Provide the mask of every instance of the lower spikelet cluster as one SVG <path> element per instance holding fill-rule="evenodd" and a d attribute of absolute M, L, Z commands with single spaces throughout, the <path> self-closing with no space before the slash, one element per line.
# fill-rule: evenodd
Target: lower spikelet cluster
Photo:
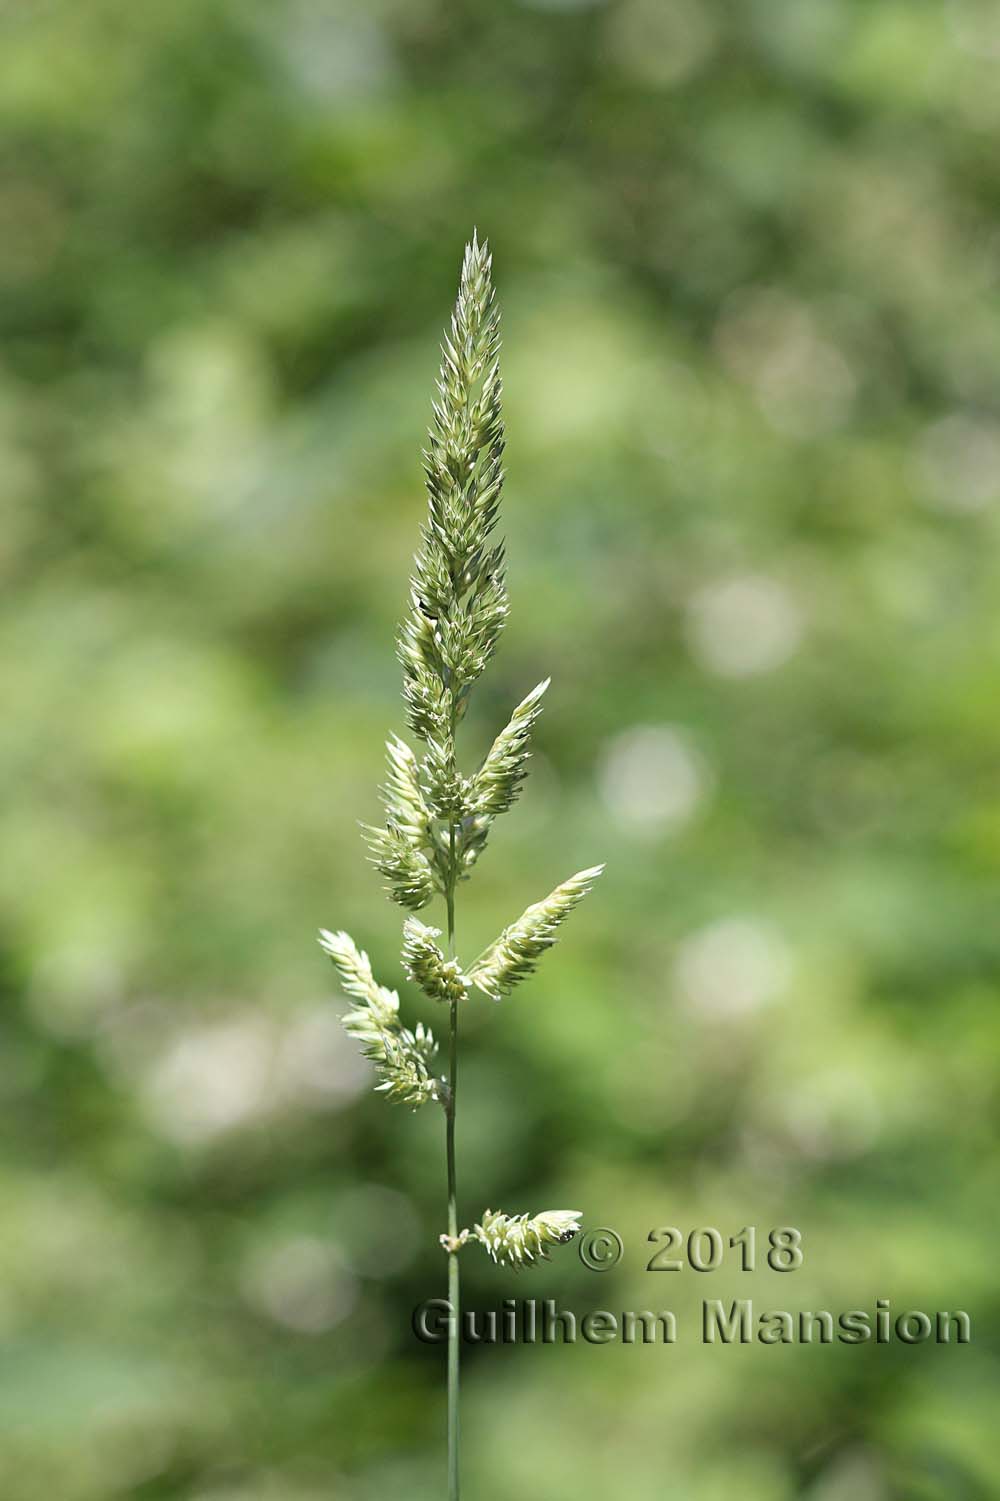
<path fill-rule="evenodd" d="M 472 1234 L 486 1249 L 497 1264 L 517 1269 L 538 1260 L 547 1260 L 549 1245 L 565 1243 L 573 1239 L 580 1229 L 581 1211 L 551 1210 L 534 1215 L 509 1216 L 501 1212 L 486 1210 L 481 1223 L 476 1224 Z"/>
<path fill-rule="evenodd" d="M 393 1101 L 406 1103 L 415 1108 L 429 1101 L 443 1099 L 445 1084 L 432 1074 L 430 1065 L 438 1050 L 433 1034 L 419 1023 L 413 1031 L 402 1027 L 399 1016 L 399 999 L 396 992 L 379 985 L 374 979 L 368 955 L 357 947 L 346 932 L 332 933 L 322 929 L 319 943 L 336 965 L 344 992 L 358 1003 L 342 1019 L 347 1034 L 362 1043 L 362 1051 L 376 1066 L 379 1077 L 376 1089 Z"/>

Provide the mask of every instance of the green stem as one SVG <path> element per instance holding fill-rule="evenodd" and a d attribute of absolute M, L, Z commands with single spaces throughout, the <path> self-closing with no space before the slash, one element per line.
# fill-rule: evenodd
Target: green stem
<path fill-rule="evenodd" d="M 459 1260 L 457 1249 L 451 1249 L 448 1262 L 448 1299 L 451 1311 L 447 1355 L 448 1469 L 448 1501 L 459 1501 L 459 1351 L 460 1293 Z M 458 1233 L 456 1164 L 455 1157 L 455 1127 L 458 1047 L 458 1001 L 452 1001 L 450 1008 L 450 1050 L 446 1126 L 448 1193 L 448 1233 L 454 1243 Z M 447 914 L 449 958 L 455 958 L 455 829 L 452 825 L 450 832 L 450 877 L 447 893 Z"/>

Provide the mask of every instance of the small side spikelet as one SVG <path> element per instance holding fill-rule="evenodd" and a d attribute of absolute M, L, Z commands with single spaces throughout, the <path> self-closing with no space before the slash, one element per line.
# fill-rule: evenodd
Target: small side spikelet
<path fill-rule="evenodd" d="M 541 700 L 551 680 L 546 678 L 515 709 L 509 722 L 496 738 L 473 782 L 471 793 L 473 812 L 493 818 L 509 810 L 518 796 L 526 775 L 531 731 L 541 710 Z"/>
<path fill-rule="evenodd" d="M 386 825 L 382 829 L 366 824 L 361 825 L 374 865 L 387 879 L 389 896 L 400 905 L 412 911 L 421 910 L 440 888 L 433 855 L 433 827 L 431 813 L 421 784 L 417 759 L 408 744 L 394 735 L 387 743 L 388 776 L 380 791 L 386 810 Z"/>
<path fill-rule="evenodd" d="M 388 770 L 387 780 L 381 790 L 388 821 L 393 828 L 407 839 L 412 846 L 418 848 L 430 842 L 430 814 L 420 782 L 417 758 L 412 750 L 400 737 L 393 735 L 386 743 Z"/>
<path fill-rule="evenodd" d="M 459 879 L 467 879 L 485 847 L 495 817 L 509 810 L 519 794 L 528 769 L 530 735 L 541 708 L 541 700 L 551 681 L 546 678 L 515 709 L 509 722 L 496 738 L 478 772 L 466 785 L 462 821 L 456 850 Z"/>
<path fill-rule="evenodd" d="M 376 1066 L 379 1078 L 376 1088 L 391 1100 L 406 1103 L 416 1108 L 430 1100 L 443 1098 L 443 1083 L 431 1074 L 430 1064 L 438 1049 L 431 1032 L 419 1024 L 414 1032 L 400 1026 L 398 994 L 375 982 L 367 953 L 359 950 L 347 933 L 321 930 L 319 942 L 336 966 L 345 993 L 358 1004 L 342 1018 L 347 1034 L 362 1043 L 362 1051 Z"/>
<path fill-rule="evenodd" d="M 437 889 L 434 869 L 428 857 L 422 850 L 415 848 L 406 836 L 390 824 L 382 829 L 362 823 L 361 828 L 375 867 L 387 878 L 387 891 L 395 902 L 412 911 L 420 910 L 432 899 Z"/>
<path fill-rule="evenodd" d="M 399 1032 L 380 1039 L 381 1053 L 373 1045 L 364 1052 L 376 1065 L 380 1081 L 375 1087 L 377 1092 L 382 1092 L 390 1102 L 408 1104 L 415 1109 L 431 1100 L 443 1101 L 446 1090 L 445 1082 L 431 1075 L 430 1066 L 439 1049 L 431 1031 L 418 1022 L 414 1031 L 402 1027 Z"/>
<path fill-rule="evenodd" d="M 506 928 L 497 939 L 480 957 L 469 972 L 469 980 L 494 1001 L 511 991 L 514 985 L 534 972 L 539 957 L 556 942 L 559 926 L 589 891 L 604 867 L 600 865 L 576 873 L 557 887 L 541 902 L 529 906 L 517 920 Z"/>
<path fill-rule="evenodd" d="M 453 745 L 442 744 L 432 738 L 428 740 L 427 752 L 422 767 L 428 786 L 428 802 L 433 816 L 448 824 L 457 823 L 465 814 L 468 795 L 468 782 L 459 771 L 455 759 Z"/>
<path fill-rule="evenodd" d="M 449 735 L 452 709 L 452 696 L 450 690 L 444 687 L 438 676 L 424 664 L 414 646 L 418 638 L 417 627 L 411 624 L 408 628 L 410 635 L 407 640 L 406 671 L 402 690 L 406 720 L 413 733 L 425 740 L 433 738 L 444 739 Z"/>
<path fill-rule="evenodd" d="M 434 939 L 441 936 L 439 929 L 427 926 L 418 919 L 410 916 L 404 924 L 404 941 L 402 960 L 407 976 L 422 989 L 429 998 L 449 1003 L 464 998 L 470 984 L 456 960 L 447 960 Z"/>
<path fill-rule="evenodd" d="M 579 1231 L 581 1211 L 549 1210 L 530 1217 L 526 1214 L 511 1216 L 486 1209 L 481 1223 L 475 1226 L 472 1234 L 486 1249 L 497 1264 L 518 1269 L 535 1261 L 549 1259 L 548 1246 L 570 1242 Z"/>
<path fill-rule="evenodd" d="M 397 992 L 380 985 L 375 981 L 367 953 L 358 949 L 351 937 L 344 931 L 333 933 L 320 929 L 319 944 L 333 961 L 338 971 L 344 993 L 361 1004 L 358 1009 L 368 1013 L 380 1027 L 398 1025 L 399 999 Z"/>

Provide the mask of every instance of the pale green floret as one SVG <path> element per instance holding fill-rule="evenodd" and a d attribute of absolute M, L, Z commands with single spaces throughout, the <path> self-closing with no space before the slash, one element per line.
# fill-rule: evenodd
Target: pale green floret
<path fill-rule="evenodd" d="M 387 879 L 387 892 L 396 903 L 412 911 L 421 910 L 432 898 L 438 889 L 434 867 L 426 854 L 413 846 L 406 835 L 390 824 L 382 828 L 361 824 L 362 831 L 369 848 L 373 864 Z"/>
<path fill-rule="evenodd" d="M 518 796 L 526 775 L 531 731 L 541 710 L 541 700 L 551 682 L 546 678 L 515 709 L 509 722 L 496 738 L 472 784 L 470 800 L 473 812 L 494 817 L 509 810 Z"/>
<path fill-rule="evenodd" d="M 365 1055 L 375 1063 L 380 1081 L 375 1087 L 376 1091 L 385 1093 L 389 1101 L 408 1104 L 415 1109 L 431 1100 L 443 1101 L 447 1091 L 445 1081 L 432 1075 L 430 1065 L 438 1050 L 438 1045 L 430 1030 L 419 1023 L 413 1031 L 402 1027 L 398 1034 L 388 1034 L 364 1049 Z"/>
<path fill-rule="evenodd" d="M 418 1023 L 414 1032 L 400 1026 L 398 995 L 375 982 L 367 953 L 360 951 L 346 932 L 331 933 L 321 929 L 320 944 L 336 965 L 344 992 L 359 1004 L 342 1018 L 346 1033 L 362 1044 L 362 1052 L 376 1065 L 379 1081 L 375 1087 L 391 1100 L 406 1103 L 416 1108 L 430 1100 L 444 1099 L 444 1084 L 431 1074 L 429 1066 L 438 1049 L 431 1032 Z"/>
<path fill-rule="evenodd" d="M 447 960 L 434 939 L 442 935 L 439 929 L 427 926 L 418 919 L 411 917 L 404 924 L 403 966 L 409 978 L 420 987 L 429 998 L 447 1003 L 465 998 L 470 984 L 456 960 Z"/>
<path fill-rule="evenodd" d="M 392 736 L 386 744 L 388 771 L 387 780 L 381 791 L 389 823 L 416 848 L 430 844 L 430 812 L 420 782 L 418 760 L 410 748 L 399 736 Z"/>
<path fill-rule="evenodd" d="M 482 1222 L 474 1227 L 472 1234 L 487 1250 L 496 1263 L 517 1269 L 536 1261 L 549 1259 L 548 1246 L 573 1240 L 580 1228 L 581 1211 L 547 1210 L 531 1217 L 526 1214 L 514 1216 L 486 1210 Z"/>
<path fill-rule="evenodd" d="M 442 888 L 434 847 L 435 832 L 431 810 L 421 783 L 417 758 L 403 740 L 394 736 L 387 743 L 388 777 L 380 791 L 386 810 L 385 828 L 361 825 L 373 862 L 388 881 L 388 894 L 400 905 L 414 911 L 419 910 Z"/>
<path fill-rule="evenodd" d="M 435 673 L 427 668 L 419 658 L 412 658 L 401 642 L 399 655 L 406 671 L 403 684 L 404 708 L 408 725 L 418 737 L 425 740 L 448 735 L 451 721 L 452 696 Z"/>
<path fill-rule="evenodd" d="M 539 957 L 556 942 L 560 925 L 589 891 L 604 867 L 600 864 L 577 873 L 557 887 L 543 900 L 527 908 L 478 959 L 469 972 L 469 978 L 483 993 L 496 1000 L 509 993 L 513 986 L 534 972 Z"/>
<path fill-rule="evenodd" d="M 462 819 L 467 807 L 470 783 L 457 769 L 453 744 L 443 744 L 430 737 L 422 767 L 428 787 L 428 798 L 434 817 L 449 825 L 457 823 Z"/>
<path fill-rule="evenodd" d="M 467 784 L 464 814 L 460 828 L 457 851 L 460 877 L 465 880 L 484 848 L 494 819 L 511 808 L 518 795 L 528 769 L 530 733 L 541 709 L 541 700 L 551 680 L 547 679 L 533 690 L 516 708 L 509 722 L 496 738 L 479 771 Z"/>
<path fill-rule="evenodd" d="M 350 935 L 343 931 L 333 933 L 320 929 L 319 944 L 333 961 L 338 971 L 344 993 L 356 1000 L 382 1024 L 391 1025 L 398 1020 L 399 1000 L 397 992 L 380 985 L 375 981 L 367 952 L 358 949 Z"/>

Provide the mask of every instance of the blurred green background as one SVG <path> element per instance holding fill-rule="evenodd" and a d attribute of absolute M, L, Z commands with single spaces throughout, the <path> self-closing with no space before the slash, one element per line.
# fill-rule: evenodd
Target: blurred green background
<path fill-rule="evenodd" d="M 606 858 L 609 871 L 535 981 L 499 1008 L 469 1001 L 459 1129 L 462 1214 L 571 1205 L 625 1237 L 626 1259 L 613 1275 L 587 1273 L 572 1248 L 520 1281 L 467 1251 L 465 1285 L 476 1307 L 531 1293 L 576 1309 L 675 1308 L 683 1331 L 675 1348 L 485 1349 L 465 1361 L 465 1474 L 469 1501 L 612 1494 L 636 1501 L 875 1501 L 1000 1496 L 995 1353 L 1000 842 L 1000 186 L 1000 17 L 988 0 L 499 0 L 170 0 L 7 0 L 0 8 L 0 442 L 4 803 L 0 819 L 0 1493 L 6 1501 L 370 1501 L 443 1495 L 443 1357 L 410 1334 L 413 1304 L 444 1289 L 441 1118 L 386 1108 L 338 1026 L 341 1004 L 314 930 L 347 926 L 394 985 L 400 922 L 366 863 L 355 820 L 376 816 L 384 737 L 403 726 L 392 640 L 423 505 L 419 459 L 443 326 L 472 224 L 491 239 L 505 318 L 511 623 L 467 721 L 470 764 L 527 689 L 553 674 L 531 781 L 460 900 L 459 938 L 466 955 L 574 868 Z M 970 1347 L 702 1348 L 699 1300 L 750 1295 L 760 1308 L 968 1308 Z M 806 1262 L 794 1276 L 645 1272 L 649 1229 L 798 1225 Z"/>

